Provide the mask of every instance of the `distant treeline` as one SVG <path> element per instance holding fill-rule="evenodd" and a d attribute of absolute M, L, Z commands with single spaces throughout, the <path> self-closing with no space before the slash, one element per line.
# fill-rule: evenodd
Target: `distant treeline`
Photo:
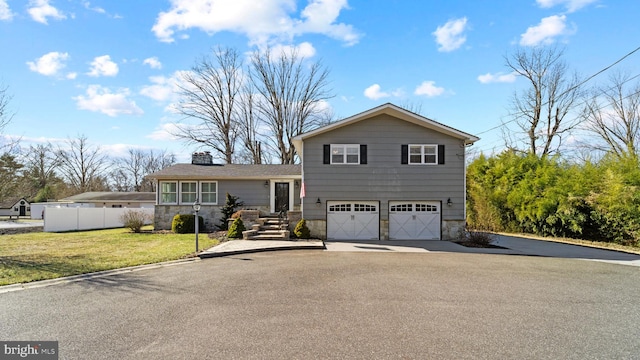
<path fill-rule="evenodd" d="M 640 164 L 637 157 L 606 157 L 596 162 L 569 163 L 557 157 L 541 157 L 509 151 L 489 157 L 482 155 L 471 162 L 467 171 L 467 220 L 470 228 L 497 231 L 530 233 L 545 236 L 565 237 L 618 243 L 626 245 L 640 245 Z"/>

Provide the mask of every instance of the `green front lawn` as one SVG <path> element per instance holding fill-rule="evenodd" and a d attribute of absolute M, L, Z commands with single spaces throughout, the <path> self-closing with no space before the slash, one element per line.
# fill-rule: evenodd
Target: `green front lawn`
<path fill-rule="evenodd" d="M 194 255 L 195 245 L 195 234 L 153 233 L 149 231 L 136 234 L 127 229 L 110 229 L 104 230 L 59 233 L 32 233 L 0 236 L 0 285 L 21 283 L 126 267 L 187 258 Z M 212 239 L 202 233 L 199 237 L 199 249 L 203 250 L 218 244 L 218 240 Z"/>

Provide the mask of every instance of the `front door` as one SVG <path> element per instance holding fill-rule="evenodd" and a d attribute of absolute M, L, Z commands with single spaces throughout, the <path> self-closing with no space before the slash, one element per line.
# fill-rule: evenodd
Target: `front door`
<path fill-rule="evenodd" d="M 19 216 L 26 216 L 26 206 L 22 205 L 19 208 Z"/>
<path fill-rule="evenodd" d="M 275 211 L 278 212 L 282 210 L 289 211 L 289 182 L 275 182 Z"/>

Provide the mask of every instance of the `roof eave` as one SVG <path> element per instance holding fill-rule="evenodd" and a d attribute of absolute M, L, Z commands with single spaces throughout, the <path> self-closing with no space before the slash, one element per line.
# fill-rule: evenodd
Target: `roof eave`
<path fill-rule="evenodd" d="M 413 113 L 390 103 L 387 103 L 379 106 L 320 128 L 297 136 L 292 140 L 296 149 L 302 148 L 302 142 L 306 139 L 352 124 L 377 115 L 383 114 L 387 114 L 401 119 L 448 135 L 465 141 L 465 144 L 472 144 L 480 139 L 472 135 L 450 127 L 418 114 Z"/>

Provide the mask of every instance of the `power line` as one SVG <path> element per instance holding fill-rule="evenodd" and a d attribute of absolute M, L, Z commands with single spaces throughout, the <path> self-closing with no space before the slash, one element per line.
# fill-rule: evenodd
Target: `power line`
<path fill-rule="evenodd" d="M 628 57 L 639 51 L 640 51 L 640 47 L 637 47 L 611 64 L 600 70 L 588 77 L 584 80 L 576 85 L 566 90 L 557 97 L 561 97 L 572 91 L 573 91 L 580 87 L 590 80 L 604 72 L 609 70 L 614 66 L 623 61 Z M 502 123 L 487 130 L 475 134 L 477 135 L 481 135 L 491 131 L 495 130 L 515 121 L 516 121 L 515 117 L 514 119 Z M 548 105 L 548 101 L 544 103 L 543 102 L 542 106 Z"/>

